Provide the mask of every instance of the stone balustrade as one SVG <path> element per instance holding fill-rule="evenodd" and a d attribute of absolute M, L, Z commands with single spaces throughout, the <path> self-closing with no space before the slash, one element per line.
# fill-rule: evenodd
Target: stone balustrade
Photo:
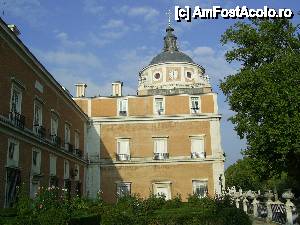
<path fill-rule="evenodd" d="M 274 193 L 270 190 L 264 194 L 259 191 L 256 192 L 251 190 L 247 191 L 239 190 L 237 191 L 235 187 L 232 187 L 223 192 L 223 196 L 225 195 L 229 196 L 238 209 L 239 208 L 248 214 L 253 216 L 255 218 L 262 218 L 269 222 L 275 222 L 281 224 L 285 224 L 289 225 L 298 224 L 294 222 L 298 216 L 297 211 L 295 206 L 291 200 L 294 198 L 294 194 L 292 193 L 290 189 L 286 190 L 282 195 L 282 200 L 279 200 L 277 192 Z"/>

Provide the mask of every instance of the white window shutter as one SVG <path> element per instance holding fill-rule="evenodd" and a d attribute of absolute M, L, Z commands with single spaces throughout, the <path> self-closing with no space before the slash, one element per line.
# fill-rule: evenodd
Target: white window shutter
<path fill-rule="evenodd" d="M 204 151 L 204 139 L 192 139 L 191 148 L 192 153 L 195 152 L 199 153 L 203 153 Z"/>

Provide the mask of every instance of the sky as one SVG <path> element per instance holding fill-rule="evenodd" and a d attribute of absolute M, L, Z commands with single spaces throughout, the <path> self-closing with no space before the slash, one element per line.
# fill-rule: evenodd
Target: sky
<path fill-rule="evenodd" d="M 257 0 L 248 1 L 192 0 L 148 0 L 130 1 L 120 0 L 116 1 L 96 0 L 67 0 L 63 1 L 53 0 L 49 1 L 43 0 L 0 0 L 1 18 L 8 24 L 15 24 L 22 33 L 19 37 L 22 41 L 56 79 L 74 95 L 75 89 L 74 84 L 80 82 L 87 83 L 87 96 L 106 95 L 111 95 L 111 81 L 120 80 L 124 82 L 124 94 L 135 94 L 137 89 L 138 73 L 142 68 L 150 63 L 151 59 L 161 51 L 163 46 L 163 39 L 168 21 L 167 11 L 171 10 L 172 15 L 171 22 L 177 36 L 180 50 L 192 57 L 194 61 L 204 67 L 211 80 L 214 92 L 218 93 L 218 99 L 219 111 L 222 115 L 221 128 L 222 147 L 226 154 L 226 167 L 232 164 L 241 157 L 241 150 L 246 148 L 246 141 L 239 138 L 228 118 L 235 114 L 230 109 L 225 97 L 219 87 L 220 81 L 230 74 L 234 74 L 239 68 L 239 64 L 226 62 L 224 55 L 231 46 L 222 46 L 220 42 L 221 35 L 238 20 L 234 19 L 200 20 L 192 20 L 191 24 L 184 21 L 179 23 L 174 20 L 174 9 L 176 5 L 182 7 L 186 6 L 208 8 L 219 5 L 223 8 L 233 8 L 244 5 L 250 8 L 262 8 L 266 5 L 273 8 L 290 8 L 296 16 L 292 19 L 295 23 L 299 22 L 298 10 L 300 5 L 298 0 L 273 0 L 269 1 Z"/>

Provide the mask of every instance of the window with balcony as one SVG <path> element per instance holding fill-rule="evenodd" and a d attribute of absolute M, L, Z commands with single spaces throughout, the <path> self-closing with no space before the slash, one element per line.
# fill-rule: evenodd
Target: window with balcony
<path fill-rule="evenodd" d="M 34 103 L 34 109 L 33 126 L 33 130 L 35 134 L 41 138 L 45 138 L 45 129 L 42 125 L 42 103 L 39 101 L 35 100 Z"/>
<path fill-rule="evenodd" d="M 154 138 L 154 158 L 155 160 L 159 160 L 168 159 L 169 157 L 169 155 L 167 151 L 167 138 Z"/>
<path fill-rule="evenodd" d="M 70 173 L 69 175 L 70 170 L 69 165 L 69 161 L 65 160 L 64 161 L 64 179 L 66 180 L 70 178 Z"/>
<path fill-rule="evenodd" d="M 13 139 L 9 139 L 8 142 L 8 147 L 7 162 L 7 166 L 10 167 L 15 168 L 13 167 L 18 167 L 19 161 L 19 142 Z"/>
<path fill-rule="evenodd" d="M 208 184 L 207 180 L 194 180 L 192 181 L 193 189 L 193 194 L 196 195 L 201 198 L 206 197 L 208 193 Z"/>
<path fill-rule="evenodd" d="M 31 183 L 30 184 L 30 196 L 33 200 L 35 198 L 38 192 L 40 185 L 40 181 L 38 180 L 32 179 Z"/>
<path fill-rule="evenodd" d="M 50 155 L 50 176 L 56 176 L 56 167 L 57 157 L 53 155 Z"/>
<path fill-rule="evenodd" d="M 61 140 L 59 136 L 58 135 L 58 130 L 59 120 L 57 115 L 53 113 L 51 115 L 51 126 L 50 131 L 51 141 L 55 146 L 60 147 L 61 145 Z"/>
<path fill-rule="evenodd" d="M 32 174 L 34 175 L 38 175 L 42 172 L 40 171 L 41 169 L 41 151 L 36 149 L 33 149 L 32 152 Z"/>
<path fill-rule="evenodd" d="M 191 140 L 191 158 L 196 158 L 205 159 L 206 155 L 204 149 L 204 137 L 200 136 L 198 137 L 192 137 Z"/>
<path fill-rule="evenodd" d="M 18 86 L 13 84 L 12 87 L 11 91 L 10 110 L 9 117 L 12 123 L 16 126 L 20 128 L 24 129 L 25 123 L 25 118 L 21 113 L 22 95 L 22 91 Z"/>
<path fill-rule="evenodd" d="M 118 139 L 117 142 L 117 160 L 121 161 L 125 161 L 130 160 L 130 149 L 129 140 L 131 139 L 125 139 L 121 138 L 123 139 Z"/>
<path fill-rule="evenodd" d="M 74 171 L 74 179 L 75 181 L 79 181 L 80 177 L 80 168 L 78 164 L 75 164 Z"/>
<path fill-rule="evenodd" d="M 157 115 L 161 115 L 165 113 L 164 99 L 162 98 L 155 98 L 154 101 L 155 101 L 154 104 L 155 112 L 153 112 Z"/>
<path fill-rule="evenodd" d="M 117 188 L 116 192 L 118 197 L 120 198 L 131 194 L 131 183 L 129 182 L 120 182 L 116 184 L 116 190 Z"/>
<path fill-rule="evenodd" d="M 119 99 L 118 102 L 118 115 L 121 116 L 127 116 L 128 114 L 128 99 Z"/>
<path fill-rule="evenodd" d="M 192 114 L 196 114 L 200 112 L 200 104 L 199 97 L 191 97 L 190 101 L 191 111 Z"/>
<path fill-rule="evenodd" d="M 70 125 L 67 123 L 65 123 L 65 127 L 64 132 L 65 130 L 64 134 L 65 150 L 71 153 L 73 152 L 73 147 L 70 142 Z"/>

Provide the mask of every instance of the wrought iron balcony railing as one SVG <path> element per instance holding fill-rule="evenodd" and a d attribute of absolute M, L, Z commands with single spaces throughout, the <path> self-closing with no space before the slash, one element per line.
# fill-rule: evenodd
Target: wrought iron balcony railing
<path fill-rule="evenodd" d="M 68 152 L 73 154 L 74 152 L 74 146 L 73 145 L 69 143 L 65 143 L 65 150 Z"/>
<path fill-rule="evenodd" d="M 53 135 L 50 135 L 51 141 L 52 144 L 57 147 L 61 147 L 61 138 L 55 134 L 51 134 Z"/>
<path fill-rule="evenodd" d="M 199 113 L 199 107 L 192 107 L 191 110 L 193 114 Z"/>
<path fill-rule="evenodd" d="M 201 159 L 205 159 L 206 157 L 206 152 L 192 152 L 191 155 L 192 160 L 193 159 L 197 159 L 197 158 Z"/>
<path fill-rule="evenodd" d="M 35 126 L 34 124 L 34 133 L 39 137 L 43 139 L 45 139 L 46 135 L 46 131 L 45 127 L 44 127 L 40 125 L 36 124 Z"/>
<path fill-rule="evenodd" d="M 80 158 L 82 158 L 83 155 L 81 150 L 79 149 L 75 149 L 74 151 L 75 155 L 79 157 Z"/>
<path fill-rule="evenodd" d="M 119 161 L 129 161 L 130 159 L 130 155 L 128 154 L 116 154 L 116 159 Z"/>
<path fill-rule="evenodd" d="M 9 114 L 9 118 L 12 124 L 17 127 L 21 129 L 24 129 L 25 125 L 25 116 L 17 112 L 10 112 Z"/>
<path fill-rule="evenodd" d="M 119 115 L 122 116 L 127 116 L 127 111 L 119 111 Z"/>
<path fill-rule="evenodd" d="M 154 153 L 154 155 L 153 159 L 156 160 L 162 160 L 170 158 L 169 157 L 169 153 Z"/>

